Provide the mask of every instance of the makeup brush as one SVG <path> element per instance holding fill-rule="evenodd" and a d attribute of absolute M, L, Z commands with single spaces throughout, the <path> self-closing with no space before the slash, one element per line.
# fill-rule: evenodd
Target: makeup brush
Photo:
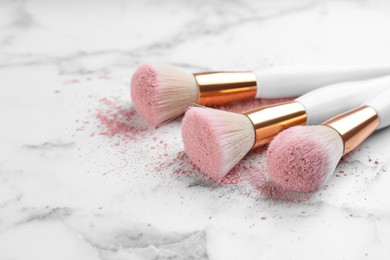
<path fill-rule="evenodd" d="M 269 175 L 272 181 L 286 189 L 299 192 L 309 192 L 317 190 L 325 179 L 333 173 L 342 156 L 350 152 L 358 146 L 376 130 L 390 125 L 390 87 L 365 101 L 361 106 L 349 111 L 331 118 L 321 125 L 315 126 L 298 126 L 288 129 L 277 136 L 271 143 L 267 152 L 267 157 L 266 162 Z"/>
<path fill-rule="evenodd" d="M 335 83 L 356 80 L 362 80 L 382 76 L 390 73 L 390 65 L 341 66 L 330 67 L 308 66 L 292 66 L 266 69 L 257 73 L 244 71 L 240 72 L 204 72 L 191 74 L 169 66 L 154 66 L 146 64 L 140 66 L 134 74 L 131 81 L 131 95 L 133 104 L 139 115 L 151 123 L 155 127 L 174 118 L 183 113 L 191 104 L 210 105 L 216 105 L 251 98 L 271 98 L 294 97 L 323 86 Z"/>
<path fill-rule="evenodd" d="M 252 149 L 269 143 L 278 133 L 287 128 L 295 125 L 318 124 L 326 119 L 360 105 L 369 95 L 390 87 L 390 76 L 370 80 L 335 84 L 312 91 L 292 101 L 258 108 L 240 114 L 202 107 L 192 107 L 186 112 L 182 124 L 182 137 L 186 154 L 200 169 L 204 173 L 213 179 L 221 179 Z"/>

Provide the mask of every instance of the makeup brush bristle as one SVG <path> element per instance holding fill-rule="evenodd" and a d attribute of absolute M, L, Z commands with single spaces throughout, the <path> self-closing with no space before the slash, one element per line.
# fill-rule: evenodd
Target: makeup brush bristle
<path fill-rule="evenodd" d="M 215 109 L 200 107 L 192 107 L 186 113 L 182 125 L 182 133 L 183 141 L 186 153 L 191 160 L 201 169 L 201 171 L 213 179 L 218 180 L 225 176 L 250 150 L 254 144 L 255 134 L 251 121 L 245 115 L 223 111 Z"/>
<path fill-rule="evenodd" d="M 131 86 L 131 95 L 134 106 L 140 116 L 146 119 L 155 127 L 180 115 L 192 104 L 198 101 L 198 88 L 194 76 L 190 74 L 169 66 L 153 66 L 148 64 L 144 64 L 139 67 L 132 77 Z"/>
<path fill-rule="evenodd" d="M 271 143 L 268 149 L 266 162 L 267 166 L 267 170 L 272 181 L 284 188 L 292 191 L 301 192 L 312 192 L 319 188 L 327 176 L 333 173 L 343 153 L 343 142 L 339 134 L 331 127 L 321 126 L 298 126 L 292 127 L 280 133 Z"/>

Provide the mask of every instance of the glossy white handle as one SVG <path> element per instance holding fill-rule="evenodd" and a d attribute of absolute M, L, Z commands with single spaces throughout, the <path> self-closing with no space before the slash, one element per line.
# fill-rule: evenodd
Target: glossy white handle
<path fill-rule="evenodd" d="M 390 124 L 390 88 L 389 88 L 367 99 L 363 104 L 364 105 L 370 106 L 376 110 L 378 114 L 380 123 L 378 127 L 378 129 L 389 126 Z"/>
<path fill-rule="evenodd" d="M 331 66 L 327 67 L 315 66 L 287 66 L 267 69 L 256 73 L 258 86 L 256 98 L 271 98 L 294 97 L 299 96 L 313 90 L 324 86 L 341 82 L 363 80 L 390 74 L 390 64 L 377 65 L 347 66 Z"/>
<path fill-rule="evenodd" d="M 375 95 L 379 92 L 390 88 L 390 76 L 378 78 L 362 81 L 340 83 L 317 89 L 306 94 L 296 99 L 299 102 L 305 107 L 308 117 L 307 124 L 309 125 L 322 123 L 331 117 L 349 110 L 361 105 L 368 97 Z"/>

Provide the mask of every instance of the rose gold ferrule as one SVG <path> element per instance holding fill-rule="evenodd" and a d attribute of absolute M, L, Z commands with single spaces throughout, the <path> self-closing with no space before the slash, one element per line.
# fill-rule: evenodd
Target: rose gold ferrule
<path fill-rule="evenodd" d="M 252 98 L 256 97 L 257 85 L 256 75 L 252 72 L 204 72 L 202 73 L 195 73 L 194 76 L 199 88 L 199 98 L 197 103 L 203 105 L 212 105 L 223 104 L 235 101 Z"/>
<path fill-rule="evenodd" d="M 279 133 L 283 130 L 289 127 L 297 125 L 305 125 L 307 120 L 307 115 L 304 107 L 301 103 L 294 101 L 279 104 L 267 106 L 248 111 L 243 113 L 245 115 L 250 119 L 253 125 L 255 132 L 256 136 L 255 141 L 253 148 L 259 147 L 268 143 Z"/>
<path fill-rule="evenodd" d="M 367 106 L 362 106 L 357 108 L 334 117 L 330 119 L 323 123 L 323 125 L 329 126 L 337 131 L 340 135 L 344 143 L 344 155 L 348 153 L 354 149 L 364 141 L 371 134 L 375 131 L 379 124 L 379 118 L 377 113 L 375 109 L 371 107 Z"/>

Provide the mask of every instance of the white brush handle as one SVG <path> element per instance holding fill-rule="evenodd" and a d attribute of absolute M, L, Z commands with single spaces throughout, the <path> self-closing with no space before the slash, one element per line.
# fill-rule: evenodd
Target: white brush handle
<path fill-rule="evenodd" d="M 377 111 L 379 118 L 379 125 L 377 129 L 383 128 L 389 126 L 390 124 L 390 88 L 389 88 L 366 100 L 363 104 L 369 106 L 373 108 Z"/>
<path fill-rule="evenodd" d="M 381 65 L 377 64 L 375 65 L 349 66 L 330 66 L 326 67 L 316 66 L 290 66 L 266 69 L 266 70 L 256 73 L 257 79 L 257 98 L 271 98 L 294 97 L 299 96 L 320 87 L 336 83 L 349 81 L 362 80 L 386 75 L 390 73 L 390 64 L 385 64 Z"/>
<path fill-rule="evenodd" d="M 296 99 L 299 102 L 305 107 L 307 115 L 307 125 L 319 124 L 334 116 L 359 106 L 369 97 L 378 93 L 386 89 L 390 89 L 390 76 L 362 81 L 340 83 L 317 89 L 306 94 Z"/>

